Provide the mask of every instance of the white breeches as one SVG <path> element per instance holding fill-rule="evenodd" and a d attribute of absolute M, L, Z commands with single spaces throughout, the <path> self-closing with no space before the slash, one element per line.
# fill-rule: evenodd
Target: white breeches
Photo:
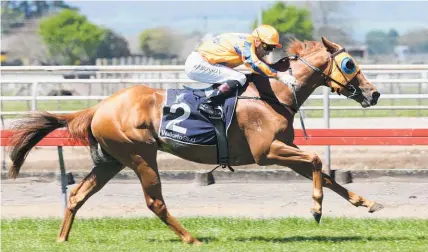
<path fill-rule="evenodd" d="M 237 80 L 241 85 L 241 86 L 245 84 L 246 80 L 245 74 L 228 67 L 219 64 L 213 65 L 208 62 L 197 52 L 192 52 L 188 57 L 185 63 L 185 71 L 187 75 L 190 79 L 204 83 L 213 84 L 222 84 L 229 80 Z"/>

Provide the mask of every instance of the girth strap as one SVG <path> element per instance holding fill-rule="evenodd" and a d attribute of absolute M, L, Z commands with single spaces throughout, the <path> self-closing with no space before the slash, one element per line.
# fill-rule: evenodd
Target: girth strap
<path fill-rule="evenodd" d="M 228 147 L 228 142 L 227 140 L 225 127 L 224 123 L 222 119 L 211 119 L 212 122 L 214 126 L 216 135 L 217 143 L 217 158 L 219 165 L 212 170 L 211 172 L 218 168 L 220 165 L 223 168 L 227 167 L 233 172 L 235 172 L 233 168 L 229 166 Z"/>

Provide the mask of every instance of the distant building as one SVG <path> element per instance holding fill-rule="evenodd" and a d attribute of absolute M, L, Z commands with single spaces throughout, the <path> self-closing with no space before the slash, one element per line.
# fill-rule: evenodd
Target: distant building
<path fill-rule="evenodd" d="M 405 45 L 394 46 L 394 53 L 400 62 L 405 62 L 408 57 L 410 53 L 410 51 L 409 46 Z"/>

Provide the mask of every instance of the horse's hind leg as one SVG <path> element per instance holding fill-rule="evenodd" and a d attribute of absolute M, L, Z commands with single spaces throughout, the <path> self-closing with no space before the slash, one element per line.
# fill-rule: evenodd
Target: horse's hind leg
<path fill-rule="evenodd" d="M 145 150 L 138 148 L 144 152 L 138 156 L 138 154 L 132 155 L 132 162 L 136 165 L 133 168 L 140 180 L 144 193 L 147 206 L 153 212 L 172 230 L 186 243 L 200 244 L 200 242 L 189 233 L 169 212 L 163 198 L 161 184 L 156 159 L 156 149 L 152 149 L 144 148 Z"/>
<path fill-rule="evenodd" d="M 362 206 L 369 208 L 369 212 L 372 213 L 383 209 L 382 205 L 376 202 L 367 199 L 361 196 L 356 193 L 350 191 L 345 188 L 332 179 L 328 174 L 322 173 L 323 186 L 328 188 L 335 192 L 353 205 L 357 207 Z M 300 167 L 296 167 L 290 166 L 289 168 L 293 170 L 303 176 L 311 180 L 312 180 L 311 168 Z M 297 148 L 297 146 L 293 146 Z"/>
<path fill-rule="evenodd" d="M 73 221 L 78 210 L 85 202 L 90 197 L 97 192 L 112 178 L 120 171 L 123 169 L 124 165 L 113 159 L 109 160 L 105 160 L 104 162 L 95 162 L 95 166 L 89 174 L 76 186 L 72 190 L 69 197 L 69 202 L 64 215 L 59 234 L 57 240 L 58 242 L 67 241 L 72 225 Z"/>

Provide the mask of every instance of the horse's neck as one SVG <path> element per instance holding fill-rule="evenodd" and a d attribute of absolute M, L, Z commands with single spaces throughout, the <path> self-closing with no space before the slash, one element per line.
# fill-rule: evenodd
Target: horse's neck
<path fill-rule="evenodd" d="M 296 109 L 300 108 L 305 101 L 306 101 L 316 88 L 323 84 L 324 80 L 322 76 L 300 61 L 293 61 L 291 64 L 292 74 L 298 81 L 299 85 L 295 87 L 294 91 L 292 87 L 274 79 L 268 79 L 253 73 L 249 79 L 255 86 L 249 85 L 242 91 L 250 96 L 254 96 L 258 93 L 261 97 L 266 96 L 271 98 L 275 98 L 280 102 L 288 105 Z M 328 54 L 325 57 L 315 54 L 305 59 L 308 63 L 322 70 L 325 68 L 328 62 Z M 290 74 L 288 71 L 284 74 Z"/>
<path fill-rule="evenodd" d="M 294 88 L 283 83 L 274 79 L 270 79 L 270 85 L 272 89 L 274 95 L 280 102 L 288 105 L 298 110 L 302 105 L 308 98 L 313 92 L 317 86 L 316 84 L 308 84 L 311 83 L 315 83 L 311 81 L 313 78 L 298 79 L 299 85 Z M 260 89 L 259 87 L 259 91 L 261 91 Z"/>
<path fill-rule="evenodd" d="M 318 73 L 314 71 L 300 61 L 294 61 L 291 65 L 293 75 L 297 80 L 298 84 L 293 92 L 293 88 L 276 81 L 274 85 L 278 85 L 275 92 L 284 97 L 289 97 L 283 102 L 298 109 L 309 97 L 313 93 L 317 87 L 321 86 L 324 82 L 324 78 Z M 325 68 L 328 62 L 328 58 L 319 57 L 313 56 L 306 59 L 308 63 L 322 70 Z"/>
<path fill-rule="evenodd" d="M 300 85 L 296 87 L 296 91 L 295 91 L 298 104 L 295 105 L 299 107 L 300 108 L 303 104 L 315 90 L 319 85 L 320 87 L 319 81 L 315 80 L 320 78 L 316 78 L 316 76 L 310 75 L 312 76 L 308 78 L 303 81 L 298 80 Z"/>

